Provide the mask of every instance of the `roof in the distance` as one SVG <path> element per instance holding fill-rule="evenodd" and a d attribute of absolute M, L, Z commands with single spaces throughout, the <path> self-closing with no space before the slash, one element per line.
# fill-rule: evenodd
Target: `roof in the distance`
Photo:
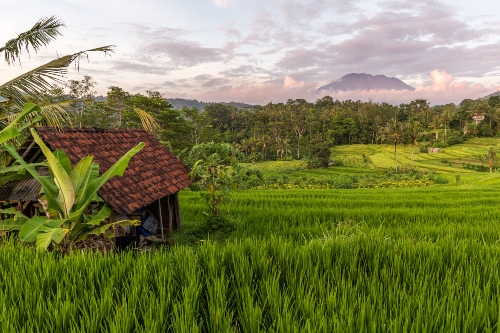
<path fill-rule="evenodd" d="M 148 205 L 161 198 L 175 193 L 193 183 L 189 176 L 190 169 L 151 135 L 141 129 L 118 129 L 110 130 L 94 128 L 66 129 L 59 130 L 48 127 L 36 127 L 37 131 L 43 140 L 53 149 L 63 149 L 74 165 L 85 156 L 94 156 L 94 160 L 100 165 L 100 174 L 108 169 L 129 150 L 141 142 L 145 142 L 145 147 L 135 155 L 131 159 L 123 177 L 112 177 L 99 191 L 99 195 L 120 214 L 130 214 L 140 208 Z"/>

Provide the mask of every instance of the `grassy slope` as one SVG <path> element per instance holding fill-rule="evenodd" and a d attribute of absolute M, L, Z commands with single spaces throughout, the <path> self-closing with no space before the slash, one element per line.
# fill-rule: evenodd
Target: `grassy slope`
<path fill-rule="evenodd" d="M 323 169 L 308 170 L 304 161 L 275 161 L 259 163 L 251 163 L 245 164 L 248 168 L 261 171 L 266 176 L 278 176 L 286 173 L 291 177 L 299 177 L 305 175 L 321 175 L 338 174 L 351 175 L 381 171 L 395 166 L 393 146 L 385 145 L 364 145 L 358 144 L 338 146 L 332 149 L 332 159 L 343 161 L 345 166 L 332 167 Z M 441 174 L 454 182 L 455 174 L 460 173 L 461 185 L 479 185 L 500 184 L 500 178 L 496 172 L 492 174 L 463 169 L 463 163 L 482 164 L 477 157 L 484 155 L 490 146 L 500 148 L 500 139 L 494 138 L 473 138 L 465 143 L 441 149 L 440 153 L 419 153 L 418 147 L 415 147 L 414 160 L 414 165 L 420 169 Z M 398 146 L 397 150 L 399 166 L 411 164 L 411 146 Z M 496 161 L 495 166 L 500 166 L 500 161 Z"/>

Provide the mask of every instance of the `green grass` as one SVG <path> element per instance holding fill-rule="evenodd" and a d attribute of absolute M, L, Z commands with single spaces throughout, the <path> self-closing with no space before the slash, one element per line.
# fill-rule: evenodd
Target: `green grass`
<path fill-rule="evenodd" d="M 388 236 L 396 238 L 407 237 L 433 241 L 446 238 L 457 239 L 474 239 L 478 241 L 497 242 L 500 238 L 500 229 L 498 225 L 500 218 L 500 186 L 472 186 L 467 185 L 437 185 L 421 188 L 330 190 L 298 190 L 240 191 L 233 194 L 234 203 L 232 210 L 234 217 L 238 222 L 236 231 L 232 233 L 232 239 L 255 238 L 265 238 L 271 235 L 277 235 L 301 242 L 339 231 L 339 226 L 350 226 L 362 232 L 381 230 Z M 203 220 L 204 206 L 196 192 L 184 192 L 182 197 L 183 217 L 188 224 Z"/>
<path fill-rule="evenodd" d="M 224 242 L 215 241 L 209 234 L 194 246 L 178 246 L 147 253 L 124 252 L 104 254 L 78 253 L 63 257 L 50 253 L 37 253 L 34 248 L 7 241 L 0 250 L 0 331 L 6 332 L 320 332 L 493 332 L 498 330 L 500 307 L 500 241 L 500 186 L 447 185 L 421 188 L 332 190 L 235 191 L 233 213 L 238 229 Z M 180 197 L 186 230 L 201 222 L 203 207 L 197 192 L 182 192 Z"/>
<path fill-rule="evenodd" d="M 184 230 L 175 234 L 176 246 L 146 253 L 128 252 L 104 254 L 81 252 L 62 257 L 52 253 L 37 253 L 33 247 L 7 240 L 0 249 L 0 332 L 495 332 L 499 331 L 500 297 L 500 185 L 498 173 L 479 173 L 461 169 L 457 161 L 471 160 L 497 141 L 493 139 L 470 140 L 466 145 L 450 147 L 440 154 L 418 154 L 418 163 L 450 179 L 450 184 L 413 188 L 325 190 L 253 190 L 233 192 L 232 217 L 237 228 L 233 233 L 200 232 L 205 206 L 198 192 L 183 191 L 180 196 Z M 391 163 L 391 147 L 356 145 L 336 148 L 333 154 L 359 154 L 348 161 L 354 165 L 309 171 L 302 161 L 257 163 L 249 166 L 270 175 L 306 176 L 353 175 L 380 170 Z M 401 154 L 402 161 L 409 159 L 407 147 Z M 454 183 L 455 173 L 460 173 L 460 182 Z M 453 162 L 451 167 L 443 159 Z"/>

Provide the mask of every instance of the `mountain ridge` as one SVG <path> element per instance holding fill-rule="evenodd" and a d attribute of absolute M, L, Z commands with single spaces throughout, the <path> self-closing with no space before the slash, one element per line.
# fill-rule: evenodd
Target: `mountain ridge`
<path fill-rule="evenodd" d="M 394 77 L 388 77 L 384 75 L 374 75 L 362 73 L 351 73 L 345 75 L 339 79 L 316 89 L 317 93 L 323 90 L 332 91 L 344 91 L 367 90 L 408 90 L 413 91 L 416 89 L 408 85 L 402 81 Z"/>

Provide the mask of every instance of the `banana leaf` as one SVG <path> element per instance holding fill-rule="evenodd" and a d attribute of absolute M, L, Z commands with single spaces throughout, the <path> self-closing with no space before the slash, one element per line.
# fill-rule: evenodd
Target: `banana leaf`
<path fill-rule="evenodd" d="M 21 133 L 17 127 L 24 119 L 27 115 L 33 112 L 37 112 L 41 111 L 40 107 L 33 103 L 25 103 L 22 111 L 17 118 L 4 128 L 0 133 L 0 144 L 4 143 L 20 135 Z"/>
<path fill-rule="evenodd" d="M 63 240 L 67 229 L 59 228 L 49 228 L 51 229 L 45 232 L 41 232 L 37 235 L 36 242 L 37 248 L 40 250 L 47 250 L 51 243 L 53 242 L 57 244 L 60 244 Z"/>
<path fill-rule="evenodd" d="M 65 218 L 69 217 L 75 198 L 75 192 L 69 174 L 57 158 L 38 135 L 35 129 L 32 128 L 31 131 L 34 141 L 38 144 L 46 158 L 54 178 L 54 182 L 59 190 L 55 200 L 63 214 Z M 61 157 L 65 156 L 68 162 L 70 161 L 65 154 Z M 68 167 L 71 168 L 71 163 Z"/>
<path fill-rule="evenodd" d="M 0 221 L 0 230 L 5 231 L 19 231 L 23 225 L 24 225 L 27 220 L 26 218 L 8 218 L 10 219 L 5 219 Z"/>
<path fill-rule="evenodd" d="M 99 189 L 110 179 L 115 176 L 122 176 L 129 163 L 130 159 L 143 148 L 145 144 L 142 142 L 130 150 L 115 163 L 100 177 L 93 181 L 85 188 L 81 199 L 78 203 L 77 209 L 81 209 L 83 207 L 87 207 L 90 203 L 95 197 Z"/>

